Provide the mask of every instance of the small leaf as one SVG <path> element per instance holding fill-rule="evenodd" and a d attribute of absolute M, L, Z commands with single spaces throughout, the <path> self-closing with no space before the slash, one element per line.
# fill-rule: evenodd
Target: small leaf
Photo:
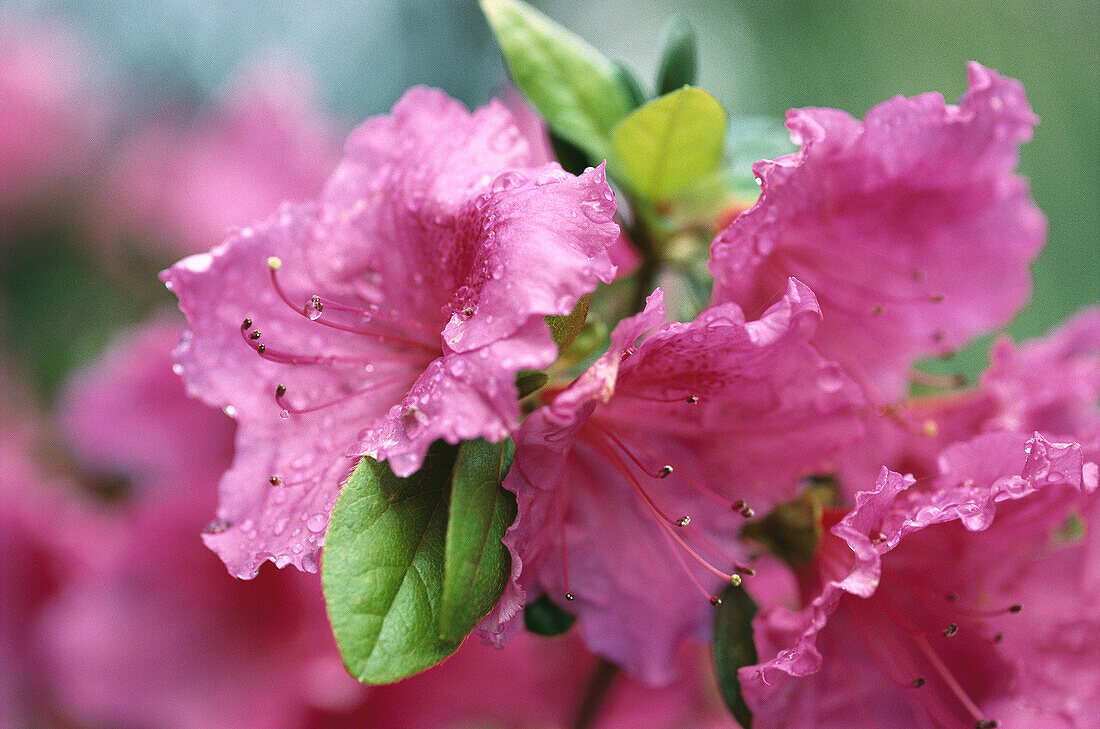
<path fill-rule="evenodd" d="M 641 106 L 647 101 L 648 97 L 634 73 L 624 64 L 618 61 L 613 61 L 616 77 L 620 85 L 626 93 L 627 98 L 629 102 L 629 110 L 631 111 Z"/>
<path fill-rule="evenodd" d="M 836 491 L 836 480 L 828 476 L 812 476 L 806 479 L 804 492 L 796 499 L 779 504 L 762 519 L 746 524 L 742 529 L 742 536 L 756 541 L 796 570 L 812 562 L 823 533 L 822 524 L 823 509 L 835 503 Z"/>
<path fill-rule="evenodd" d="M 440 441 L 430 448 L 421 469 L 408 478 L 397 478 L 386 464 L 364 457 L 337 498 L 328 529 L 323 557 L 322 581 L 328 613 L 340 652 L 350 673 L 361 681 L 373 684 L 393 682 L 430 667 L 457 649 L 462 641 L 440 639 L 438 625 L 443 584 L 444 548 L 447 524 L 447 489 L 457 449 Z"/>
<path fill-rule="evenodd" d="M 591 300 L 591 294 L 585 294 L 578 302 L 570 314 L 562 316 L 549 316 L 545 319 L 550 329 L 555 343 L 558 347 L 559 353 L 565 352 L 575 340 L 586 322 Z"/>
<path fill-rule="evenodd" d="M 538 390 L 548 382 L 549 377 L 546 373 L 536 370 L 524 370 L 517 373 L 516 384 L 519 394 L 520 399 L 524 398 Z"/>
<path fill-rule="evenodd" d="M 500 46 L 513 81 L 555 132 L 586 151 L 597 160 L 607 159 L 611 129 L 630 110 L 629 98 L 617 78 L 614 65 L 595 48 L 520 0 L 481 0 L 481 6 Z"/>
<path fill-rule="evenodd" d="M 536 600 L 526 605 L 524 612 L 524 622 L 527 631 L 540 635 L 550 637 L 562 634 L 569 630 L 576 621 L 576 617 L 564 611 L 543 595 Z"/>
<path fill-rule="evenodd" d="M 733 716 L 744 729 L 752 729 L 752 715 L 743 698 L 737 673 L 739 668 L 757 663 L 758 657 L 753 638 L 752 621 L 757 612 L 757 606 L 745 590 L 731 585 L 725 589 L 719 597 L 721 601 L 715 608 L 715 622 L 713 651 L 719 685 L 724 699 Z"/>
<path fill-rule="evenodd" d="M 450 509 L 446 532 L 443 587 L 439 613 L 439 636 L 445 640 L 460 641 L 476 626 L 477 622 L 497 604 L 510 576 L 510 554 L 500 540 L 515 518 L 517 511 L 515 495 L 500 486 L 511 465 L 515 447 L 511 439 L 496 444 L 479 439 L 465 442 L 459 448 L 452 479 Z"/>
<path fill-rule="evenodd" d="M 721 159 L 726 125 L 726 115 L 717 99 L 701 89 L 686 87 L 660 97 L 633 112 L 616 127 L 612 135 L 616 168 L 635 193 L 654 201 L 665 200 L 717 169 Z"/>
<path fill-rule="evenodd" d="M 665 30 L 661 57 L 658 68 L 656 85 L 658 95 L 667 94 L 686 85 L 693 85 L 697 82 L 698 62 L 697 40 L 694 28 L 688 20 L 680 15 L 672 18 Z"/>

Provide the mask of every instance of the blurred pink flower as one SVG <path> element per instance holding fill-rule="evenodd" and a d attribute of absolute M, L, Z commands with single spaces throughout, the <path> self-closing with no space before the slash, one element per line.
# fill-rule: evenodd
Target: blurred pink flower
<path fill-rule="evenodd" d="M 96 366 L 80 375 L 66 393 L 63 420 L 66 436 L 86 464 L 98 471 L 127 474 L 133 482 L 110 527 L 118 537 L 101 560 L 67 583 L 44 611 L 35 639 L 48 664 L 52 687 L 62 713 L 82 725 L 189 729 L 232 726 L 249 728 L 302 727 L 318 709 L 347 710 L 357 703 L 364 692 L 344 671 L 327 623 L 318 579 L 312 575 L 266 573 L 247 585 L 229 577 L 215 555 L 203 546 L 198 534 L 214 505 L 216 480 L 231 459 L 233 422 L 222 413 L 188 398 L 172 367 L 168 346 L 179 337 L 181 327 L 167 320 L 152 323 L 121 339 Z"/>
<path fill-rule="evenodd" d="M 49 193 L 60 197 L 70 185 L 87 175 L 93 158 L 99 151 L 105 131 L 106 107 L 93 87 L 93 71 L 100 71 L 73 30 L 52 18 L 37 16 L 26 17 L 0 11 L 0 219 L 26 214 L 29 207 L 49 206 Z"/>
<path fill-rule="evenodd" d="M 74 483 L 46 474 L 34 455 L 40 446 L 41 432 L 28 396 L 5 379 L 0 384 L 0 555 L 0 667 L 0 727 L 36 726 L 47 718 L 50 699 L 49 682 L 31 629 L 41 609 L 68 582 L 78 577 L 96 561 L 96 556 L 110 536 L 102 532 L 98 513 L 90 505 L 80 503 Z"/>
<path fill-rule="evenodd" d="M 286 207 L 258 227 L 242 229 L 210 253 L 191 256 L 162 275 L 190 320 L 191 332 L 178 351 L 179 366 L 191 392 L 235 415 L 239 423 L 236 461 L 222 482 L 221 518 L 226 528 L 205 538 L 234 574 L 248 578 L 265 559 L 315 572 L 331 507 L 359 453 L 386 460 L 399 476 L 417 471 L 429 444 L 441 438 L 453 443 L 482 436 L 498 442 L 519 425 L 520 412 L 514 378 L 519 370 L 544 368 L 558 356 L 544 316 L 569 313 L 580 297 L 615 275 L 606 250 L 618 237 L 614 199 L 601 167 L 574 178 L 555 164 L 532 166 L 530 148 L 507 111 L 497 102 L 472 113 L 439 91 L 415 87 L 398 103 L 390 116 L 373 117 L 351 134 L 345 156 L 316 204 Z"/>
<path fill-rule="evenodd" d="M 161 249 L 164 253 L 176 255 L 204 251 L 223 240 L 230 230 L 267 216 L 285 200 L 308 200 L 316 196 L 339 159 L 340 147 L 336 124 L 317 107 L 310 79 L 304 71 L 283 63 L 263 62 L 244 68 L 212 106 L 191 120 L 165 113 L 142 124 L 121 146 L 105 175 L 93 225 L 106 244 L 127 238 Z"/>
<path fill-rule="evenodd" d="M 781 607 L 761 612 L 754 623 L 762 663 L 739 671 L 746 697 L 759 728 L 822 729 L 849 727 L 856 721 L 872 725 L 968 729 L 1000 726 L 1086 727 L 1100 693 L 1100 675 L 1094 661 L 1100 614 L 1095 605 L 1096 583 L 1079 578 L 1096 571 L 1100 551 L 1083 540 L 1068 544 L 1056 535 L 1073 508 L 1085 502 L 1095 511 L 1096 464 L 1084 462 L 1079 444 L 1052 444 L 1037 435 L 1031 439 L 1015 433 L 993 433 L 947 448 L 940 457 L 940 473 L 929 489 L 913 489 L 913 480 L 884 468 L 873 491 L 860 493 L 850 514 L 834 513 L 811 566 L 800 576 L 806 608 L 798 614 Z M 1020 579 L 1038 568 L 1077 575 L 1077 582 Z M 1068 664 L 1077 675 L 1057 687 L 1050 678 Z"/>
<path fill-rule="evenodd" d="M 801 149 L 797 153 L 753 166 L 764 190 L 759 201 L 713 241 L 709 266 L 716 279 L 716 300 L 736 301 L 751 312 L 761 310 L 791 275 L 803 280 L 818 295 L 824 317 L 818 340 L 822 350 L 860 378 L 871 400 L 886 404 L 902 394 L 914 359 L 948 352 L 984 332 L 1009 321 L 1030 294 L 1029 265 L 1044 244 L 1045 220 L 1030 198 L 1026 181 L 1014 174 L 1020 143 L 1030 140 L 1035 121 L 1020 84 L 973 63 L 968 66 L 969 88 L 957 106 L 946 105 L 939 93 L 889 100 L 873 108 L 862 123 L 832 108 L 789 111 L 787 125 Z"/>
<path fill-rule="evenodd" d="M 645 311 L 618 324 L 609 351 L 548 405 L 532 413 L 517 434 L 515 462 L 504 486 L 518 495 L 519 515 L 503 541 L 513 552 L 513 584 L 503 599 L 519 603 L 542 592 L 580 617 L 579 626 L 589 647 L 648 682 L 661 685 L 675 678 L 675 650 L 686 636 L 707 637 L 713 617 L 707 598 L 736 572 L 747 570 L 734 562 L 745 551 L 734 544 L 744 516 L 794 495 L 799 475 L 817 467 L 841 445 L 859 436 L 861 398 L 854 383 L 809 345 L 821 315 L 812 293 L 792 278 L 785 296 L 756 321 L 748 322 L 736 304 L 711 307 L 692 323 L 666 323 L 661 290 L 649 297 Z"/>
<path fill-rule="evenodd" d="M 590 729 L 665 729 L 737 727 L 717 702 L 704 650 L 681 650 L 676 659 L 685 679 L 665 689 L 653 689 L 617 672 L 588 653 L 575 633 L 549 640 L 520 632 L 502 651 L 470 639 L 452 658 L 427 672 L 398 683 L 372 689 L 363 708 L 317 729 L 463 729 L 483 726 L 504 729 L 567 729 L 581 724 L 578 716 L 586 716 Z"/>

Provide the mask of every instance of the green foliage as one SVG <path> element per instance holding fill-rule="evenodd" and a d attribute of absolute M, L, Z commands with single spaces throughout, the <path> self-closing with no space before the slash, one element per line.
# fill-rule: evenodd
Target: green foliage
<path fill-rule="evenodd" d="M 613 62 L 617 79 L 619 83 L 626 93 L 629 101 L 629 110 L 632 111 L 642 105 L 647 101 L 648 97 L 641 84 L 629 67 L 618 61 Z"/>
<path fill-rule="evenodd" d="M 614 64 L 596 49 L 520 0 L 481 0 L 481 7 L 495 35 L 514 83 L 540 113 L 554 132 L 581 148 L 598 160 L 607 159 L 612 128 L 631 108 L 628 92 L 622 86 Z"/>
<path fill-rule="evenodd" d="M 569 630 L 576 621 L 576 617 L 558 607 L 544 595 L 538 599 L 527 604 L 524 610 L 524 623 L 527 631 L 540 635 L 550 637 L 557 636 Z"/>
<path fill-rule="evenodd" d="M 550 329 L 555 343 L 558 347 L 559 353 L 565 352 L 573 343 L 584 326 L 589 311 L 591 300 L 591 294 L 587 294 L 580 298 L 570 314 L 562 316 L 549 316 L 545 318 Z"/>
<path fill-rule="evenodd" d="M 657 95 L 667 94 L 686 85 L 693 85 L 697 83 L 698 67 L 698 55 L 696 34 L 693 25 L 683 16 L 676 16 L 669 23 L 665 30 L 661 57 L 658 68 L 656 80 Z"/>
<path fill-rule="evenodd" d="M 737 672 L 739 668 L 757 663 L 758 657 L 753 638 L 752 620 L 757 611 L 757 606 L 745 590 L 731 585 L 724 590 L 720 597 L 721 602 L 716 606 L 713 651 L 719 686 L 724 699 L 732 714 L 744 729 L 752 729 L 752 715 L 743 698 Z"/>
<path fill-rule="evenodd" d="M 759 160 L 772 159 L 788 154 L 796 150 L 796 146 L 791 142 L 789 133 L 780 118 L 762 117 L 737 117 L 732 119 L 727 130 L 723 165 L 728 177 L 728 184 L 739 198 L 746 201 L 753 201 L 758 197 L 760 190 L 752 171 L 752 165 Z"/>
<path fill-rule="evenodd" d="M 654 100 L 633 112 L 616 126 L 612 134 L 615 164 L 613 169 L 635 194 L 652 201 L 666 200 L 714 171 L 721 160 L 727 117 L 721 105 L 713 96 L 699 88 L 685 87 Z"/>
<path fill-rule="evenodd" d="M 452 478 L 450 512 L 447 526 L 444 559 L 444 577 L 439 619 L 439 635 L 445 640 L 461 640 L 475 627 L 478 621 L 496 605 L 510 577 L 510 554 L 500 541 L 515 518 L 517 510 L 515 496 L 500 486 L 512 463 L 515 447 L 510 439 L 494 444 L 481 439 L 463 443 L 460 447 Z"/>
<path fill-rule="evenodd" d="M 406 478 L 397 478 L 386 464 L 364 457 L 340 493 L 327 531 L 322 576 L 325 598 L 336 641 L 349 672 L 364 683 L 378 684 L 396 681 L 430 667 L 456 650 L 475 623 L 497 603 L 510 572 L 510 558 L 499 539 L 515 517 L 515 498 L 499 487 L 515 447 L 508 441 L 497 445 L 475 440 L 458 448 L 439 441 L 430 448 L 420 471 Z"/>

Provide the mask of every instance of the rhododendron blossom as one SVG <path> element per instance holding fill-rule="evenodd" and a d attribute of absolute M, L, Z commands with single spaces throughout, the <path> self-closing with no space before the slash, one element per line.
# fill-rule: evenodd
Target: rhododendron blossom
<path fill-rule="evenodd" d="M 389 115 L 368 120 L 350 137 L 344 158 L 315 204 L 285 207 L 267 222 L 238 231 L 211 253 L 185 259 L 163 275 L 189 319 L 192 334 L 179 349 L 179 364 L 192 392 L 238 418 L 237 456 L 222 484 L 222 505 L 205 538 L 235 574 L 248 578 L 266 558 L 314 572 L 332 504 L 358 453 L 388 461 L 397 475 L 416 472 L 429 445 L 439 438 L 453 443 L 481 436 L 499 442 L 520 424 L 515 374 L 549 365 L 558 353 L 543 317 L 568 314 L 582 295 L 615 275 L 606 250 L 618 237 L 614 199 L 601 167 L 574 178 L 554 163 L 532 166 L 530 147 L 506 110 L 496 102 L 471 114 L 440 92 L 419 87 L 408 92 Z"/>
<path fill-rule="evenodd" d="M 709 267 L 716 280 L 716 300 L 736 301 L 751 312 L 760 310 L 791 275 L 810 285 L 820 300 L 824 318 L 817 343 L 859 378 L 874 400 L 887 403 L 901 394 L 914 358 L 947 353 L 987 330 L 1005 323 L 1020 309 L 1030 291 L 1029 267 L 1045 238 L 1045 220 L 1031 200 L 1026 181 L 1014 174 L 1018 145 L 1030 139 L 1035 121 L 1020 84 L 976 64 L 969 64 L 969 88 L 957 106 L 946 105 L 939 93 L 889 100 L 873 108 L 861 123 L 839 110 L 814 108 L 789 111 L 787 123 L 799 152 L 753 166 L 763 190 L 760 200 L 714 240 Z"/>
<path fill-rule="evenodd" d="M 513 553 L 513 575 L 530 598 L 543 591 L 581 618 L 581 629 L 589 646 L 651 683 L 666 683 L 675 676 L 672 656 L 684 636 L 706 637 L 711 618 L 708 601 L 723 582 L 738 584 L 752 569 L 738 562 L 745 552 L 733 543 L 743 519 L 794 494 L 799 474 L 819 467 L 837 447 L 859 435 L 861 398 L 854 383 L 809 345 L 821 314 L 808 288 L 792 279 L 785 295 L 758 320 L 749 322 L 736 304 L 714 306 L 692 323 L 666 323 L 662 292 L 655 291 L 643 312 L 621 322 L 612 335 L 610 350 L 547 406 L 532 413 L 516 436 L 516 462 L 503 485 L 518 494 L 519 514 L 505 541 Z M 514 588 L 503 600 L 517 599 Z"/>
<path fill-rule="evenodd" d="M 1019 629 L 1020 614 L 1028 615 L 1026 626 L 1064 624 L 1069 620 L 1089 620 L 1083 638 L 1100 627 L 1081 584 L 1053 600 L 1031 598 L 1048 590 L 1041 580 L 1019 579 L 1028 566 L 1037 563 L 1052 571 L 1096 569 L 1094 550 L 1089 567 L 1080 567 L 1081 546 L 1060 544 L 1051 534 L 1068 515 L 1067 506 L 1097 488 L 1097 464 L 1084 461 L 1079 443 L 1051 443 L 1037 435 L 1029 440 L 1015 433 L 993 433 L 947 448 L 940 457 L 941 472 L 930 489 L 914 489 L 913 480 L 884 468 L 873 490 L 859 494 L 853 511 L 827 513 L 829 529 L 801 580 L 807 607 L 800 614 L 778 607 L 757 617 L 756 634 L 763 662 L 739 671 L 747 699 L 760 727 L 820 728 L 882 725 L 967 729 L 1003 726 L 1084 727 L 1099 696 L 1098 667 L 1086 659 L 1074 666 L 1086 675 L 1060 689 L 1030 679 L 1045 672 L 1040 652 L 1055 656 L 1041 634 Z"/>

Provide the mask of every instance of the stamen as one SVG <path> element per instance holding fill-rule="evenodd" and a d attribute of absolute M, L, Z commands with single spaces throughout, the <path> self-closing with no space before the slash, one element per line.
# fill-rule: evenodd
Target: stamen
<path fill-rule="evenodd" d="M 279 486 L 282 484 L 282 480 L 278 475 L 273 475 L 268 478 L 270 484 L 273 486 Z"/>
<path fill-rule="evenodd" d="M 677 526 L 681 527 L 685 527 L 689 525 L 691 520 L 690 516 L 686 515 L 681 517 L 677 520 Z"/>
<path fill-rule="evenodd" d="M 953 637 L 958 633 L 959 627 L 956 623 L 950 623 L 942 632 L 943 637 Z"/>
<path fill-rule="evenodd" d="M 281 384 L 277 386 L 275 400 L 282 409 L 281 416 L 287 417 L 291 414 L 301 414 L 313 412 L 340 404 L 360 395 L 400 382 L 407 380 L 407 376 L 403 375 L 375 382 L 332 400 L 303 408 L 294 408 L 285 403 L 284 398 L 287 388 Z"/>
<path fill-rule="evenodd" d="M 988 720 L 982 719 L 977 722 L 974 729 L 995 729 L 1000 726 L 999 722 L 995 720 Z"/>
<path fill-rule="evenodd" d="M 565 595 L 566 600 L 571 601 L 572 601 L 576 598 L 572 592 L 566 592 Z"/>
<path fill-rule="evenodd" d="M 264 343 L 256 341 L 256 337 L 247 335 L 247 329 L 242 325 L 241 331 L 243 340 L 255 351 L 267 360 L 281 364 L 302 365 L 320 365 L 347 364 L 366 365 L 369 372 L 373 365 L 373 359 L 340 355 L 302 355 L 270 348 Z M 388 359 L 401 360 L 400 354 L 387 355 Z M 409 360 L 423 365 L 423 357 L 418 357 Z M 260 334 L 257 329 L 253 334 Z M 251 323 L 250 318 L 244 321 Z"/>
<path fill-rule="evenodd" d="M 755 516 L 754 510 L 743 500 L 738 500 L 732 503 L 730 509 L 733 511 L 739 512 L 742 517 L 749 520 Z"/>
<path fill-rule="evenodd" d="M 919 688 L 926 684 L 926 679 L 922 677 L 918 677 L 912 682 L 911 686 L 914 688 Z"/>
<path fill-rule="evenodd" d="M 328 320 L 321 317 L 321 310 L 328 302 L 314 294 L 306 305 L 300 306 L 287 294 L 280 284 L 277 273 L 282 264 L 279 259 L 273 257 L 267 260 L 273 286 L 280 299 L 296 313 L 318 324 L 338 330 L 373 338 L 379 341 L 419 348 L 435 353 L 439 350 L 438 345 L 397 335 L 385 333 L 375 330 L 356 327 Z M 365 311 L 351 307 L 332 306 L 332 308 L 348 311 L 356 311 L 367 321 L 371 321 L 373 315 L 368 315 Z M 317 308 L 310 307 L 315 303 Z"/>
<path fill-rule="evenodd" d="M 978 726 L 980 727 L 983 720 L 981 711 L 965 691 L 937 653 L 933 650 L 924 637 L 917 636 L 914 639 L 918 647 L 944 680 L 963 706 L 975 719 L 979 720 Z"/>
<path fill-rule="evenodd" d="M 720 605 L 722 602 L 720 598 L 715 595 L 710 595 L 709 600 L 710 604 L 714 606 Z"/>

